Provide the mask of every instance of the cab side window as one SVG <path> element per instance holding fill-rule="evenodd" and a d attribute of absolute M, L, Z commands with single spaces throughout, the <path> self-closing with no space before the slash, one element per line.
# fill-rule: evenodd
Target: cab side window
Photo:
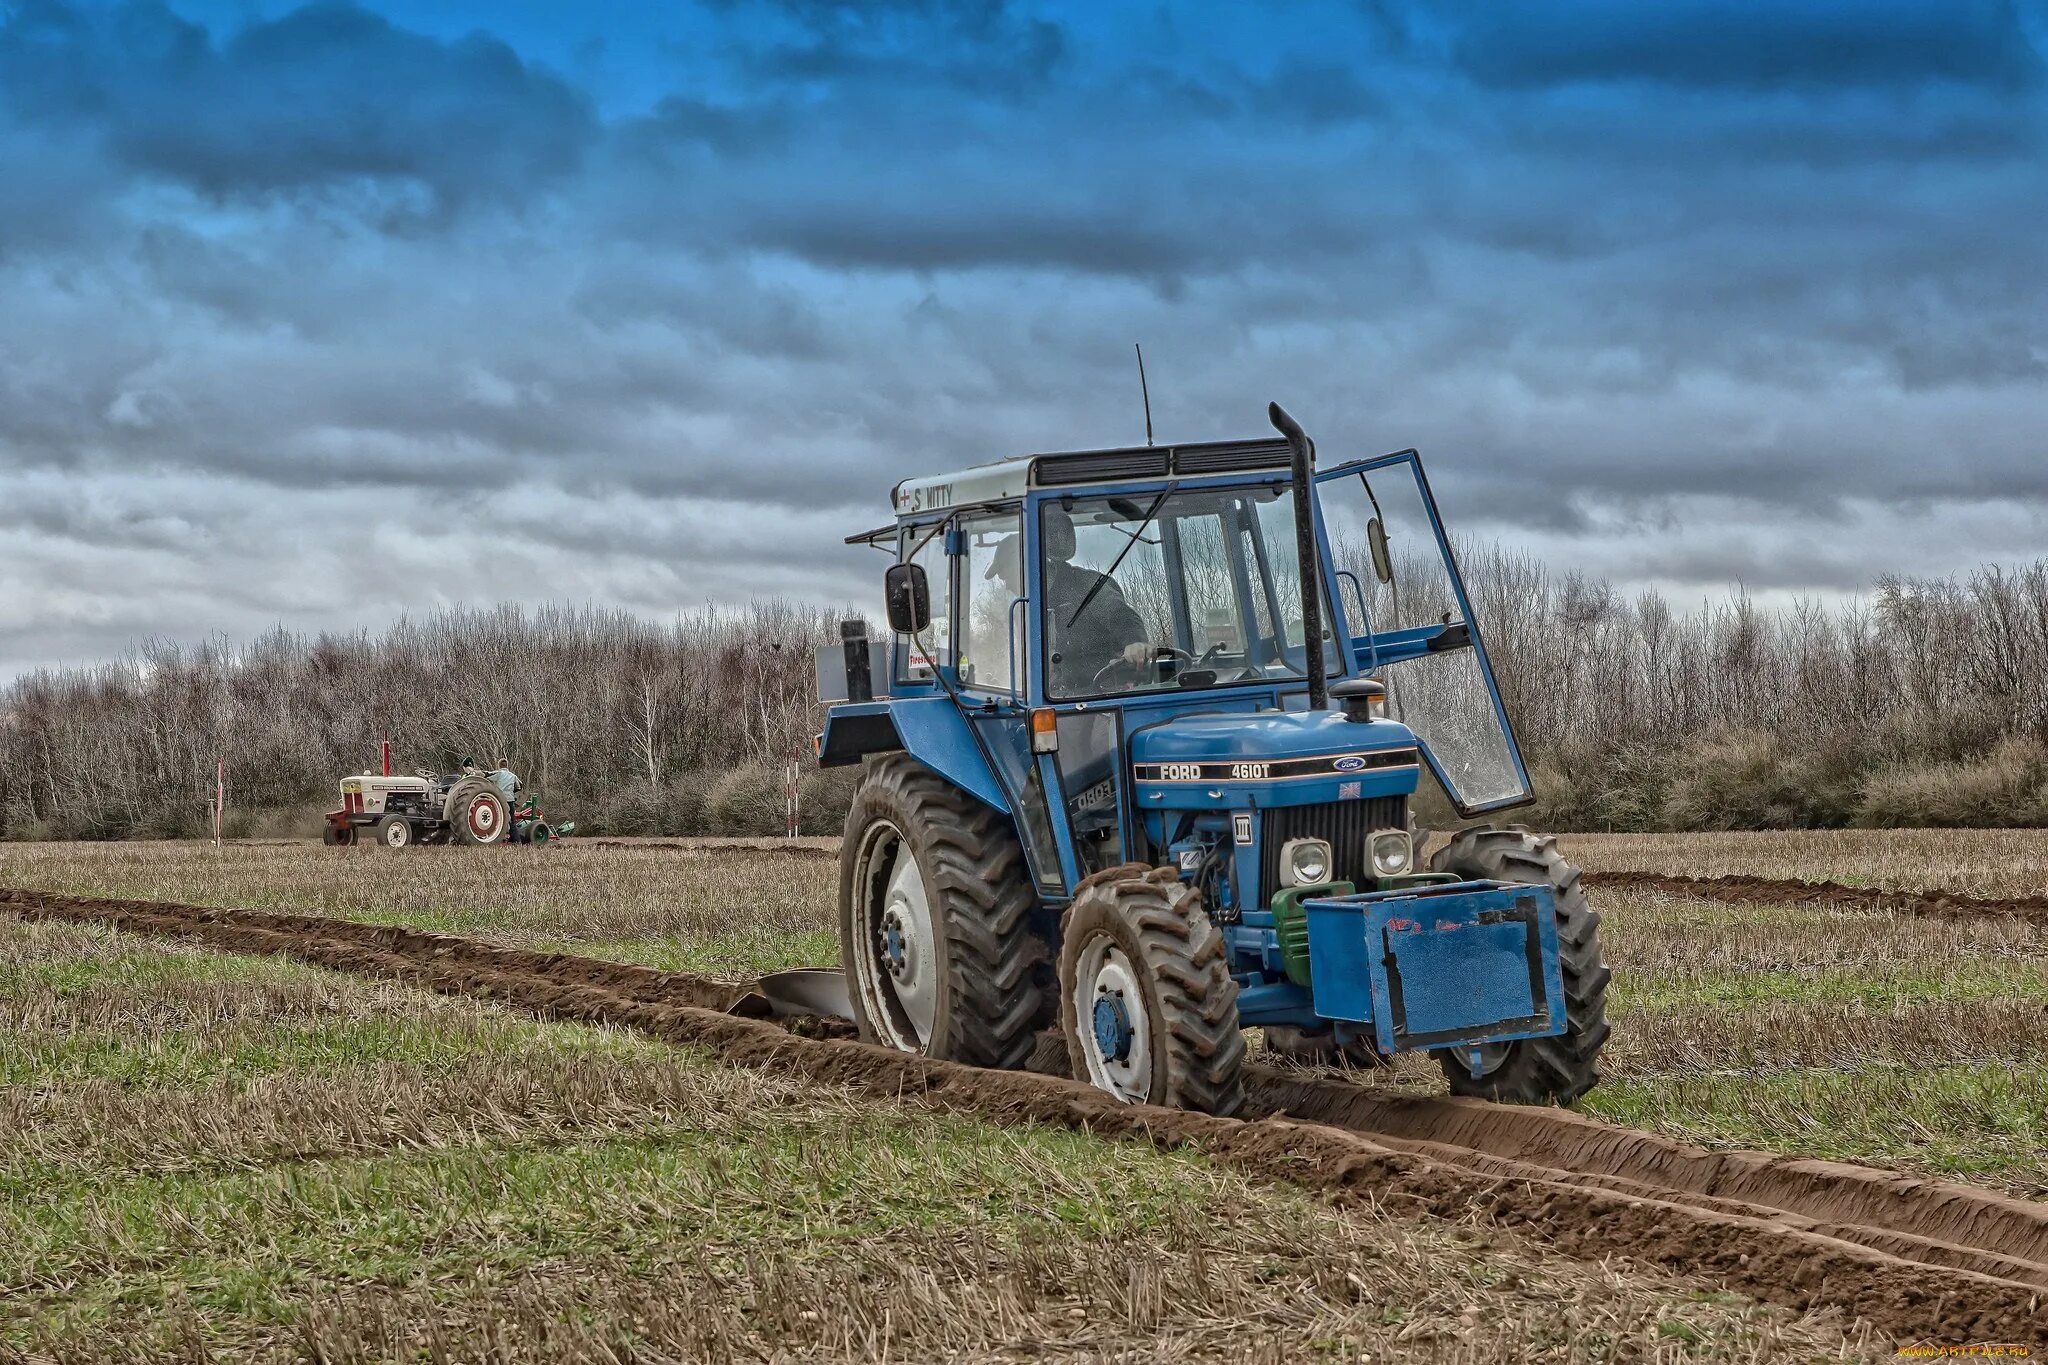
<path fill-rule="evenodd" d="M 961 518 L 959 524 L 962 616 L 958 676 L 962 686 L 1008 694 L 1022 685 L 1021 668 L 1014 666 L 1012 631 L 1013 618 L 1021 630 L 1022 614 L 1011 612 L 1015 600 L 1023 594 L 1021 518 L 1017 510 Z"/>
<path fill-rule="evenodd" d="M 931 609 L 931 625 L 915 639 L 902 635 L 897 636 L 898 677 L 907 680 L 930 680 L 935 662 L 947 659 L 952 637 L 952 581 L 943 523 L 927 523 L 906 528 L 899 542 L 899 558 L 923 566 L 928 581 Z"/>

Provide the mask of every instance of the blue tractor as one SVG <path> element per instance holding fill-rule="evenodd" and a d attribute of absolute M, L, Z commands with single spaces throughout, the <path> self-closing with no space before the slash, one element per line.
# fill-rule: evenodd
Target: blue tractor
<path fill-rule="evenodd" d="M 1421 463 L 1413 450 L 1317 469 L 1313 444 L 1276 403 L 1276 438 L 1035 455 L 896 486 L 894 523 L 850 540 L 886 550 L 887 653 L 853 623 L 819 668 L 829 716 L 817 744 L 822 765 L 865 765 L 846 825 L 839 909 L 847 990 L 862 1037 L 896 1048 L 993 1068 L 1025 1066 L 1041 1030 L 1057 1022 L 1075 1075 L 1122 1099 L 1229 1114 L 1242 1105 L 1247 1028 L 1292 1057 L 1376 1066 L 1404 1049 L 1435 1053 L 1454 1093 L 1522 1103 L 1570 1103 L 1596 1083 L 1607 980 L 1595 914 L 1553 841 L 1516 828 L 1462 828 L 1424 862 L 1409 808 L 1425 764 L 1467 820 L 1529 802 L 1530 784 Z"/>

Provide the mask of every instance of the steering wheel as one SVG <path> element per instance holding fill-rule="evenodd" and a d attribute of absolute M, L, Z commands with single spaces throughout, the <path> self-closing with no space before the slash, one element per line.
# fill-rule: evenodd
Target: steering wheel
<path fill-rule="evenodd" d="M 1197 662 L 1194 656 L 1187 651 L 1171 645 L 1154 645 L 1155 657 L 1150 667 L 1156 669 L 1159 664 L 1172 660 L 1182 665 L 1192 665 Z M 1095 673 L 1092 685 L 1098 689 L 1104 686 L 1107 678 L 1119 668 L 1136 674 L 1148 666 L 1132 664 L 1120 653 Z"/>

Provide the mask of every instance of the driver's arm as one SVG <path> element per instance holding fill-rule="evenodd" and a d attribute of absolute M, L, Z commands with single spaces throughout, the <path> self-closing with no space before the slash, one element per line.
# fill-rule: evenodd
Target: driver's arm
<path fill-rule="evenodd" d="M 1145 623 L 1140 613 L 1125 600 L 1120 585 L 1110 578 L 1097 592 L 1077 623 L 1097 643 L 1094 657 L 1109 663 L 1121 661 L 1135 669 L 1152 664 L 1161 649 L 1147 638 Z"/>
<path fill-rule="evenodd" d="M 1158 645 L 1148 638 L 1144 621 L 1140 613 L 1123 598 L 1120 587 L 1112 580 L 1109 590 L 1102 593 L 1090 609 L 1091 615 L 1106 609 L 1106 613 L 1098 624 L 1108 639 L 1126 641 L 1120 652 L 1123 662 L 1135 668 L 1141 668 L 1172 652 L 1170 646 Z"/>

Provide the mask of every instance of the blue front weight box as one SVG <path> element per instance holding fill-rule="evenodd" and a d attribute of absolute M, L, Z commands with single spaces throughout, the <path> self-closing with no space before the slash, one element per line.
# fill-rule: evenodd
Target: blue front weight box
<path fill-rule="evenodd" d="M 1467 881 L 1305 900 L 1314 1009 L 1323 1018 L 1371 1024 L 1382 1053 L 1485 1043 L 1563 1033 L 1565 1016 L 1553 893 L 1549 886 L 1487 881 Z"/>

